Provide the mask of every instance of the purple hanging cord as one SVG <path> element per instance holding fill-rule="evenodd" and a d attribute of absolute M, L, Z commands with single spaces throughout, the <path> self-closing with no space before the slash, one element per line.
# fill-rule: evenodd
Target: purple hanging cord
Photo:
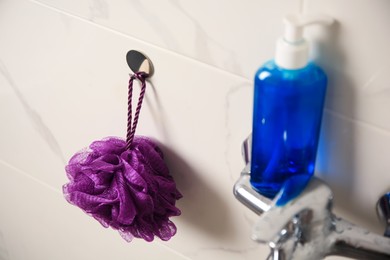
<path fill-rule="evenodd" d="M 72 157 L 65 168 L 69 182 L 63 186 L 63 193 L 68 202 L 78 207 L 101 223 L 105 227 L 110 227 L 117 230 L 126 241 L 130 241 L 135 237 L 151 242 L 156 236 L 165 241 L 170 239 L 176 232 L 176 225 L 168 218 L 182 214 L 175 205 L 176 201 L 182 197 L 164 161 L 162 152 L 152 139 L 142 136 L 135 136 L 136 129 L 142 104 L 145 95 L 147 72 L 137 72 L 130 77 L 128 88 L 128 116 L 126 141 L 118 137 L 108 137 L 94 142 L 86 149 L 81 150 Z M 139 80 L 141 84 L 141 89 L 133 121 L 132 117 L 132 101 L 134 80 Z"/>
<path fill-rule="evenodd" d="M 126 149 L 130 149 L 130 147 L 133 141 L 136 129 L 138 122 L 140 112 L 145 94 L 146 88 L 146 78 L 149 75 L 143 72 L 138 72 L 136 73 L 135 73 L 130 77 L 128 89 L 128 109 L 127 126 L 126 145 Z M 135 79 L 138 79 L 141 83 L 141 89 L 134 117 L 134 121 L 132 125 L 132 99 L 133 87 L 133 83 Z"/>

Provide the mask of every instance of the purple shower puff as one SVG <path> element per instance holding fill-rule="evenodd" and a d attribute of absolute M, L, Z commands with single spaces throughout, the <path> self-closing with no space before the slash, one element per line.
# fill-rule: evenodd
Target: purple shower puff
<path fill-rule="evenodd" d="M 63 186 L 64 195 L 68 202 L 79 207 L 97 220 L 105 227 L 111 227 L 119 231 L 123 238 L 129 242 L 135 237 L 151 242 L 156 236 L 165 241 L 170 239 L 176 232 L 176 226 L 168 218 L 172 216 L 178 216 L 182 213 L 175 206 L 176 201 L 182 197 L 181 193 L 177 190 L 176 185 L 164 161 L 162 152 L 153 141 L 145 137 L 136 136 L 132 142 L 130 150 L 126 150 L 126 142 L 116 137 L 111 137 L 92 143 L 89 148 L 79 152 L 72 157 L 66 167 L 66 171 L 70 182 Z"/>

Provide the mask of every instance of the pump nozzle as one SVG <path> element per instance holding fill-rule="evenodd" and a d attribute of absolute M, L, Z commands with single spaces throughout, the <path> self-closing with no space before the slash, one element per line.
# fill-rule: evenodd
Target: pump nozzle
<path fill-rule="evenodd" d="M 306 26 L 315 24 L 326 25 L 331 25 L 335 21 L 331 17 L 324 15 L 303 15 L 289 14 L 284 17 L 283 23 L 284 21 L 285 29 L 284 36 L 278 41 L 277 46 L 276 52 L 275 61 L 277 65 L 283 68 L 290 69 L 297 69 L 305 67 L 308 61 L 309 48 L 307 43 L 303 37 L 303 30 Z"/>
<path fill-rule="evenodd" d="M 289 14 L 285 16 L 283 21 L 285 25 L 285 29 L 284 40 L 291 43 L 295 43 L 301 41 L 303 38 L 303 28 L 306 26 L 315 24 L 330 25 L 335 21 L 331 17 L 324 15 L 301 15 Z"/>

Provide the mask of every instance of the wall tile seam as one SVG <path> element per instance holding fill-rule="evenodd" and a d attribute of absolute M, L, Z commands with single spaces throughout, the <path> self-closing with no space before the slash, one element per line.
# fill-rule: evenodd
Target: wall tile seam
<path fill-rule="evenodd" d="M 1 159 L 0 160 L 0 165 L 2 165 L 18 173 L 22 177 L 23 177 L 27 178 L 44 187 L 58 194 L 62 194 L 62 191 L 47 183 L 38 178 L 37 178 L 13 165 Z M 64 169 L 64 173 L 65 175 L 65 171 Z"/>
<path fill-rule="evenodd" d="M 176 250 L 168 246 L 163 242 L 156 240 L 153 242 L 155 243 L 159 246 L 165 249 L 166 250 L 171 252 L 186 260 L 192 260 L 191 258 Z"/>
<path fill-rule="evenodd" d="M 63 195 L 61 191 L 57 189 L 43 181 L 39 180 L 39 179 L 34 177 L 20 169 L 19 169 L 8 163 L 7 163 L 0 159 L 0 165 L 4 165 L 3 166 L 20 174 L 20 177 L 26 178 L 32 181 L 43 188 L 48 189 L 48 191 L 54 192 L 54 193 Z M 165 250 L 169 251 L 175 254 L 185 260 L 191 260 L 190 258 L 184 255 L 178 251 L 166 245 L 162 242 L 158 241 L 155 241 L 158 245 L 159 246 Z"/>
<path fill-rule="evenodd" d="M 26 0 L 32 3 L 62 15 L 68 16 L 76 20 L 81 21 L 98 28 L 112 33 L 122 37 L 137 41 L 137 42 L 156 49 L 162 52 L 164 52 L 176 57 L 188 61 L 186 62 L 194 63 L 201 66 L 207 67 L 208 69 L 217 71 L 220 73 L 225 74 L 234 78 L 242 80 L 244 82 L 251 82 L 251 80 L 241 75 L 233 73 L 216 66 L 201 61 L 197 59 L 165 48 L 154 44 L 150 42 L 146 41 L 109 27 L 96 23 L 85 18 L 69 12 L 39 1 L 40 0 Z"/>
<path fill-rule="evenodd" d="M 340 118 L 344 120 L 360 126 L 363 127 L 371 129 L 373 131 L 379 132 L 382 134 L 390 137 L 390 130 L 388 130 L 375 124 L 367 122 L 364 120 L 362 120 L 348 116 L 344 115 L 344 114 L 328 108 L 324 108 L 324 112 L 326 112 L 332 115 L 333 116 Z"/>
<path fill-rule="evenodd" d="M 361 127 L 370 129 L 373 131 L 378 132 L 383 135 L 390 137 L 390 131 L 384 129 L 376 126 L 372 124 L 368 123 L 345 116 L 341 114 L 325 108 L 324 111 L 325 112 L 335 117 L 341 118 L 343 120 L 348 121 Z M 12 164 L 9 163 L 1 159 L 0 160 L 0 164 L 11 169 L 20 174 L 20 175 L 30 179 L 39 184 L 57 193 L 62 194 L 62 191 L 54 186 L 36 177 Z M 65 174 L 65 170 L 64 169 L 63 174 Z"/>
<path fill-rule="evenodd" d="M 308 1 L 310 0 L 301 0 L 300 5 L 300 14 L 306 14 L 308 11 Z"/>
<path fill-rule="evenodd" d="M 254 81 L 240 75 L 236 74 L 206 63 L 200 61 L 195 59 L 161 47 L 126 34 L 93 22 L 85 18 L 69 13 L 65 11 L 41 2 L 38 0 L 27 0 L 30 2 L 53 11 L 70 17 L 94 26 L 103 30 L 106 30 L 113 33 L 123 37 L 131 39 L 148 46 L 154 48 L 158 49 L 163 52 L 169 53 L 169 54 L 196 64 L 207 67 L 212 70 L 214 70 L 239 79 L 248 84 L 253 84 Z M 360 124 L 373 128 L 386 134 L 386 135 L 390 134 L 390 130 L 384 128 L 371 123 L 365 122 L 367 121 L 350 117 L 326 107 L 325 110 L 335 115 L 338 115 L 346 120 Z M 301 0 L 300 4 L 301 12 L 307 12 L 307 5 L 309 0 Z"/>

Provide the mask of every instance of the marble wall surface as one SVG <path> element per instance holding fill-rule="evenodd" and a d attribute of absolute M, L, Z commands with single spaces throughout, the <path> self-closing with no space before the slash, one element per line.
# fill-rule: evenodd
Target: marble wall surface
<path fill-rule="evenodd" d="M 390 74 L 390 0 L 281 0 L 269 1 L 263 0 L 199 1 L 169 0 L 158 1 L 146 0 L 0 0 L 0 260 L 93 259 L 191 259 L 196 260 L 233 259 L 265 259 L 269 249 L 250 240 L 250 232 L 256 216 L 233 198 L 232 187 L 243 166 L 240 149 L 241 143 L 251 131 L 253 76 L 258 67 L 273 56 L 275 41 L 282 31 L 282 16 L 289 12 L 314 13 L 322 12 L 332 16 L 339 22 L 327 30 L 313 26 L 306 34 L 317 46 L 314 53 L 329 75 L 329 85 L 320 144 L 316 174 L 330 184 L 335 193 L 336 213 L 376 232 L 383 232 L 375 214 L 375 203 L 379 196 L 390 188 L 390 85 L 386 76 Z M 143 108 L 137 134 L 155 137 L 160 142 L 173 176 L 185 197 L 177 203 L 183 215 L 173 219 L 179 229 L 177 235 L 168 242 L 155 241 L 151 244 L 137 240 L 128 244 L 114 231 L 108 230 L 63 199 L 60 187 L 67 181 L 63 167 L 73 153 L 86 146 L 92 141 L 107 136 L 124 136 L 126 125 L 126 91 L 129 71 L 124 57 L 129 49 L 142 50 L 153 60 L 156 70 Z"/>

